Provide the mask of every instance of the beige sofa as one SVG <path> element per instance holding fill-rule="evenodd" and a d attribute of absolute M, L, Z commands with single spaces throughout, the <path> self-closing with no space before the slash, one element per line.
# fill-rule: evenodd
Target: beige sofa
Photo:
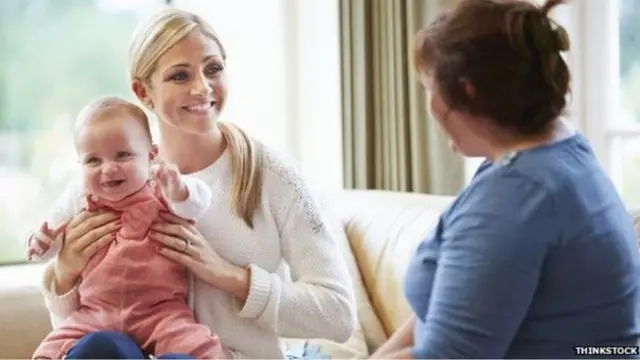
<path fill-rule="evenodd" d="M 323 202 L 351 270 L 356 290 L 360 323 L 354 336 L 345 344 L 337 344 L 325 341 L 312 341 L 321 347 L 321 351 L 329 354 L 334 358 L 364 358 L 384 341 L 389 333 L 393 332 L 409 316 L 410 312 L 403 296 L 403 279 L 407 264 L 417 245 L 426 235 L 443 209 L 451 202 L 451 197 L 371 191 L 343 191 L 328 196 Z M 0 267 L 0 359 L 29 358 L 37 345 L 50 330 L 49 320 L 38 285 L 42 267 L 32 265 Z M 291 346 L 302 340 L 288 340 Z"/>

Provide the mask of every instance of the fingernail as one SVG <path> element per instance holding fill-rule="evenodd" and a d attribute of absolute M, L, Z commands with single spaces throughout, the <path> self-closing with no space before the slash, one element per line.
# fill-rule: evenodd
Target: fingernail
<path fill-rule="evenodd" d="M 160 246 L 156 245 L 155 247 L 156 251 L 161 251 L 164 249 Z"/>

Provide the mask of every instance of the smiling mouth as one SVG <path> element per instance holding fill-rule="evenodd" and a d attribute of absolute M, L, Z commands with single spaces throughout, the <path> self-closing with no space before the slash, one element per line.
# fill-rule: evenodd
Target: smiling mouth
<path fill-rule="evenodd" d="M 102 183 L 101 186 L 105 188 L 116 188 L 123 184 L 126 181 L 122 180 L 110 180 L 112 181 L 107 181 Z"/>
<path fill-rule="evenodd" d="M 217 102 L 213 101 L 211 102 L 202 104 L 194 105 L 183 107 L 188 112 L 201 115 L 205 115 L 209 113 L 209 111 L 215 107 L 216 103 Z"/>

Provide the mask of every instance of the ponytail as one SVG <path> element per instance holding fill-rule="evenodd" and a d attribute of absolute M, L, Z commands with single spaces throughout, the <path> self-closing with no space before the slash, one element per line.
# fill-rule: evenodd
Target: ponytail
<path fill-rule="evenodd" d="M 219 122 L 218 125 L 227 144 L 232 160 L 232 178 L 233 184 L 231 196 L 233 212 L 238 216 L 241 217 L 248 226 L 253 229 L 253 215 L 261 200 L 262 187 L 263 183 L 263 171 L 264 155 L 262 145 L 258 142 L 254 141 L 247 133 L 238 127 L 229 123 Z"/>

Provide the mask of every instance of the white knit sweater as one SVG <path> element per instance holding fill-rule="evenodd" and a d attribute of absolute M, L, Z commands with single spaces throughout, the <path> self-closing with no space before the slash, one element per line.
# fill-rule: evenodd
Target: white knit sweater
<path fill-rule="evenodd" d="M 229 294 L 196 279 L 191 291 L 190 302 L 199 322 L 210 327 L 239 358 L 284 358 L 285 350 L 280 337 L 309 338 L 322 338 L 342 342 L 347 340 L 354 330 L 356 320 L 355 301 L 350 277 L 334 236 L 329 231 L 325 217 L 294 166 L 285 157 L 265 148 L 264 179 L 261 203 L 254 216 L 254 230 L 232 212 L 230 191 L 232 187 L 230 153 L 226 152 L 212 165 L 190 176 L 198 178 L 208 184 L 213 194 L 211 205 L 205 213 L 197 219 L 197 227 L 212 246 L 222 257 L 239 266 L 251 268 L 251 284 L 248 298 L 244 305 L 240 304 Z M 56 296 L 52 284 L 50 266 L 44 277 L 43 285 L 47 306 L 51 312 L 54 325 L 60 321 L 60 317 L 78 307 L 77 287 L 62 296 Z"/>

